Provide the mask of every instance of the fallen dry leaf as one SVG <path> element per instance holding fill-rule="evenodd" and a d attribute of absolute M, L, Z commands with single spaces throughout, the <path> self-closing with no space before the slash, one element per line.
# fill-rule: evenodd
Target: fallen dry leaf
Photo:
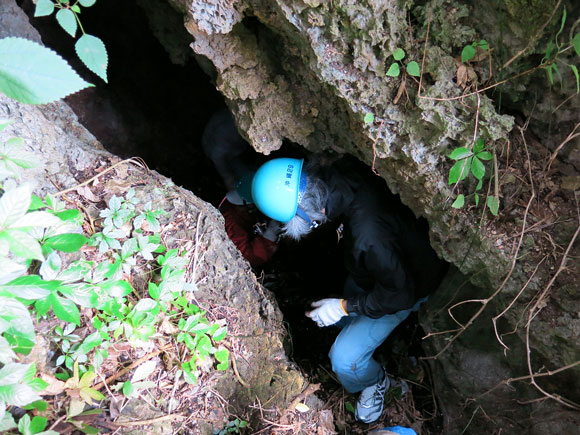
<path fill-rule="evenodd" d="M 50 375 L 43 373 L 40 374 L 41 379 L 49 384 L 45 389 L 39 392 L 39 395 L 43 396 L 48 395 L 56 395 L 60 394 L 64 391 L 65 387 L 65 382 L 62 381 Z"/>

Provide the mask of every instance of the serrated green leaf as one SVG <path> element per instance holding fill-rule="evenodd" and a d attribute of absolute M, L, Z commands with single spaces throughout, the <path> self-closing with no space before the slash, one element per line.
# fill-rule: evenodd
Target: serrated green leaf
<path fill-rule="evenodd" d="M 452 207 L 458 209 L 462 208 L 464 205 L 465 198 L 463 194 L 459 194 L 454 202 L 453 201 Z"/>
<path fill-rule="evenodd" d="M 370 124 L 370 123 L 374 122 L 375 117 L 373 116 L 375 115 L 369 112 L 365 114 L 364 119 L 364 123 L 366 124 Z"/>
<path fill-rule="evenodd" d="M 15 353 L 8 342 L 4 337 L 0 335 L 0 363 L 7 364 L 14 361 L 17 357 Z"/>
<path fill-rule="evenodd" d="M 30 435 L 31 433 L 30 426 L 31 420 L 29 415 L 25 413 L 25 415 L 21 417 L 18 423 L 18 429 L 20 433 L 26 435 Z"/>
<path fill-rule="evenodd" d="M 76 35 L 77 26 L 77 22 L 75 17 L 74 12 L 69 9 L 60 9 L 56 14 L 57 21 L 62 28 L 69 34 L 74 38 Z"/>
<path fill-rule="evenodd" d="M 27 213 L 30 204 L 31 190 L 30 185 L 24 183 L 23 185 L 7 191 L 0 197 L 0 228 L 8 227 Z"/>
<path fill-rule="evenodd" d="M 465 159 L 457 161 L 451 168 L 449 172 L 449 178 L 448 182 L 450 185 L 463 180 L 468 176 L 471 163 L 472 157 L 470 157 Z"/>
<path fill-rule="evenodd" d="M 10 229 L 0 232 L 0 240 L 4 240 L 8 243 L 10 251 L 15 256 L 28 259 L 44 260 L 41 247 L 38 241 L 24 231 Z"/>
<path fill-rule="evenodd" d="M 471 171 L 474 176 L 479 180 L 483 179 L 483 178 L 485 174 L 485 166 L 477 157 L 473 157 L 472 159 L 471 166 Z"/>
<path fill-rule="evenodd" d="M 395 62 L 396 63 L 391 64 L 391 65 L 386 73 L 387 76 L 394 77 L 398 77 L 400 74 L 400 69 L 399 64 Z"/>
<path fill-rule="evenodd" d="M 95 4 L 96 2 L 96 0 L 79 0 L 79 3 L 84 7 L 89 7 Z"/>
<path fill-rule="evenodd" d="M 108 57 L 105 45 L 100 38 L 87 34 L 85 34 L 79 38 L 75 45 L 75 49 L 79 58 L 88 68 L 100 77 L 107 83 L 107 73 Z"/>
<path fill-rule="evenodd" d="M 62 222 L 59 218 L 46 211 L 33 211 L 27 213 L 23 216 L 11 224 L 10 227 L 13 228 L 38 227 L 45 228 L 56 226 L 59 226 Z"/>
<path fill-rule="evenodd" d="M 9 37 L 0 40 L 0 92 L 20 102 L 30 104 L 43 104 L 53 102 L 93 85 L 85 81 L 55 52 L 35 42 L 20 38 Z"/>
<path fill-rule="evenodd" d="M 45 241 L 44 245 L 52 248 L 59 251 L 71 253 L 77 251 L 89 241 L 89 239 L 81 234 L 73 233 L 67 233 L 65 234 L 61 234 L 50 238 Z"/>
<path fill-rule="evenodd" d="M 461 59 L 464 63 L 469 61 L 475 57 L 476 52 L 475 48 L 471 45 L 468 45 L 463 48 L 461 55 Z"/>
<path fill-rule="evenodd" d="M 27 385 L 23 384 L 14 384 L 12 385 L 0 386 L 0 401 L 11 405 L 22 406 L 28 405 L 30 403 L 41 399 L 42 398 Z"/>
<path fill-rule="evenodd" d="M 209 354 L 213 347 L 210 338 L 206 335 L 202 335 L 199 340 L 197 344 L 196 349 L 200 352 Z"/>
<path fill-rule="evenodd" d="M 488 196 L 487 199 L 487 205 L 493 215 L 496 216 L 498 215 L 499 203 L 499 201 L 497 197 L 493 196 Z"/>
<path fill-rule="evenodd" d="M 415 61 L 410 61 L 407 65 L 406 69 L 408 74 L 412 76 L 419 77 L 420 75 L 420 68 L 419 64 Z"/>
<path fill-rule="evenodd" d="M 116 281 L 108 281 L 99 285 L 99 287 L 106 291 L 109 296 L 116 298 L 120 298 L 130 294 L 133 290 L 132 286 L 126 281 L 122 280 Z"/>
<path fill-rule="evenodd" d="M 5 365 L 0 371 L 0 386 L 16 384 L 23 380 L 28 370 L 31 366 L 31 364 L 10 363 Z"/>
<path fill-rule="evenodd" d="M 403 49 L 399 48 L 397 48 L 393 54 L 394 59 L 398 61 L 402 60 L 405 56 L 405 52 Z"/>
<path fill-rule="evenodd" d="M 471 155 L 471 151 L 467 148 L 463 147 L 458 147 L 453 150 L 449 155 L 450 158 L 454 160 L 459 160 L 467 157 Z"/>
<path fill-rule="evenodd" d="M 34 17 L 41 17 L 50 15 L 54 11 L 55 7 L 53 2 L 50 0 L 39 0 L 37 1 L 35 10 Z"/>
<path fill-rule="evenodd" d="M 52 306 L 53 310 L 55 314 L 58 318 L 67 322 L 77 324 L 75 325 L 80 326 L 80 314 L 78 308 L 74 302 L 68 299 L 62 298 L 57 295 L 53 293 L 48 298 L 48 299 Z"/>
<path fill-rule="evenodd" d="M 23 299 L 32 299 L 30 300 L 42 299 L 46 297 L 61 284 L 59 281 L 43 281 L 39 275 L 28 275 L 16 279 L 6 284 L 0 286 L 0 291 L 5 291 Z"/>
<path fill-rule="evenodd" d="M 577 89 L 577 93 L 580 93 L 580 79 L 578 70 L 576 66 L 571 64 L 569 64 L 569 65 L 572 70 L 574 74 L 576 79 Z"/>
<path fill-rule="evenodd" d="M 576 33 L 572 40 L 572 44 L 577 55 L 580 56 L 580 33 Z"/>
<path fill-rule="evenodd" d="M 493 158 L 493 154 L 487 151 L 482 151 L 477 154 L 477 156 L 479 159 L 487 161 L 492 159 Z"/>

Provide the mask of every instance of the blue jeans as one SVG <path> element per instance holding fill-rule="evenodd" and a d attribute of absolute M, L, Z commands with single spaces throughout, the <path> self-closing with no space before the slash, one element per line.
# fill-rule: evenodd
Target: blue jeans
<path fill-rule="evenodd" d="M 408 317 L 410 313 L 418 310 L 420 305 L 428 299 L 425 297 L 417 302 L 414 306 L 408 309 L 399 311 L 393 314 L 388 314 L 376 319 L 373 319 L 363 315 L 350 315 L 341 319 L 336 326 L 341 326 L 342 330 L 337 337 L 329 353 L 333 370 L 344 388 L 350 393 L 355 393 L 380 381 L 383 373 L 382 367 L 372 356 L 376 348 L 380 346 L 395 328 Z"/>

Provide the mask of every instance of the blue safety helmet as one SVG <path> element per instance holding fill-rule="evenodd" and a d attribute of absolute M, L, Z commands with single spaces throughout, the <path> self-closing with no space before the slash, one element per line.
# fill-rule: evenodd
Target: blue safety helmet
<path fill-rule="evenodd" d="M 305 190 L 307 182 L 306 177 L 302 172 L 303 160 L 291 158 L 277 158 L 264 163 L 256 172 L 253 178 L 252 185 L 252 197 L 255 204 L 260 211 L 267 216 L 282 223 L 288 223 L 297 213 L 302 216 L 302 210 L 298 209 L 299 195 Z"/>

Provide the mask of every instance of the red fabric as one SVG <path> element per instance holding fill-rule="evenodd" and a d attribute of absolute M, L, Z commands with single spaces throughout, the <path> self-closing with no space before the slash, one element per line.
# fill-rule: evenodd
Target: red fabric
<path fill-rule="evenodd" d="M 277 249 L 277 244 L 260 235 L 254 234 L 254 224 L 257 222 L 255 213 L 254 215 L 248 206 L 235 205 L 226 200 L 220 205 L 220 210 L 225 220 L 225 228 L 229 237 L 240 251 L 253 267 L 263 264 L 271 258 Z"/>

